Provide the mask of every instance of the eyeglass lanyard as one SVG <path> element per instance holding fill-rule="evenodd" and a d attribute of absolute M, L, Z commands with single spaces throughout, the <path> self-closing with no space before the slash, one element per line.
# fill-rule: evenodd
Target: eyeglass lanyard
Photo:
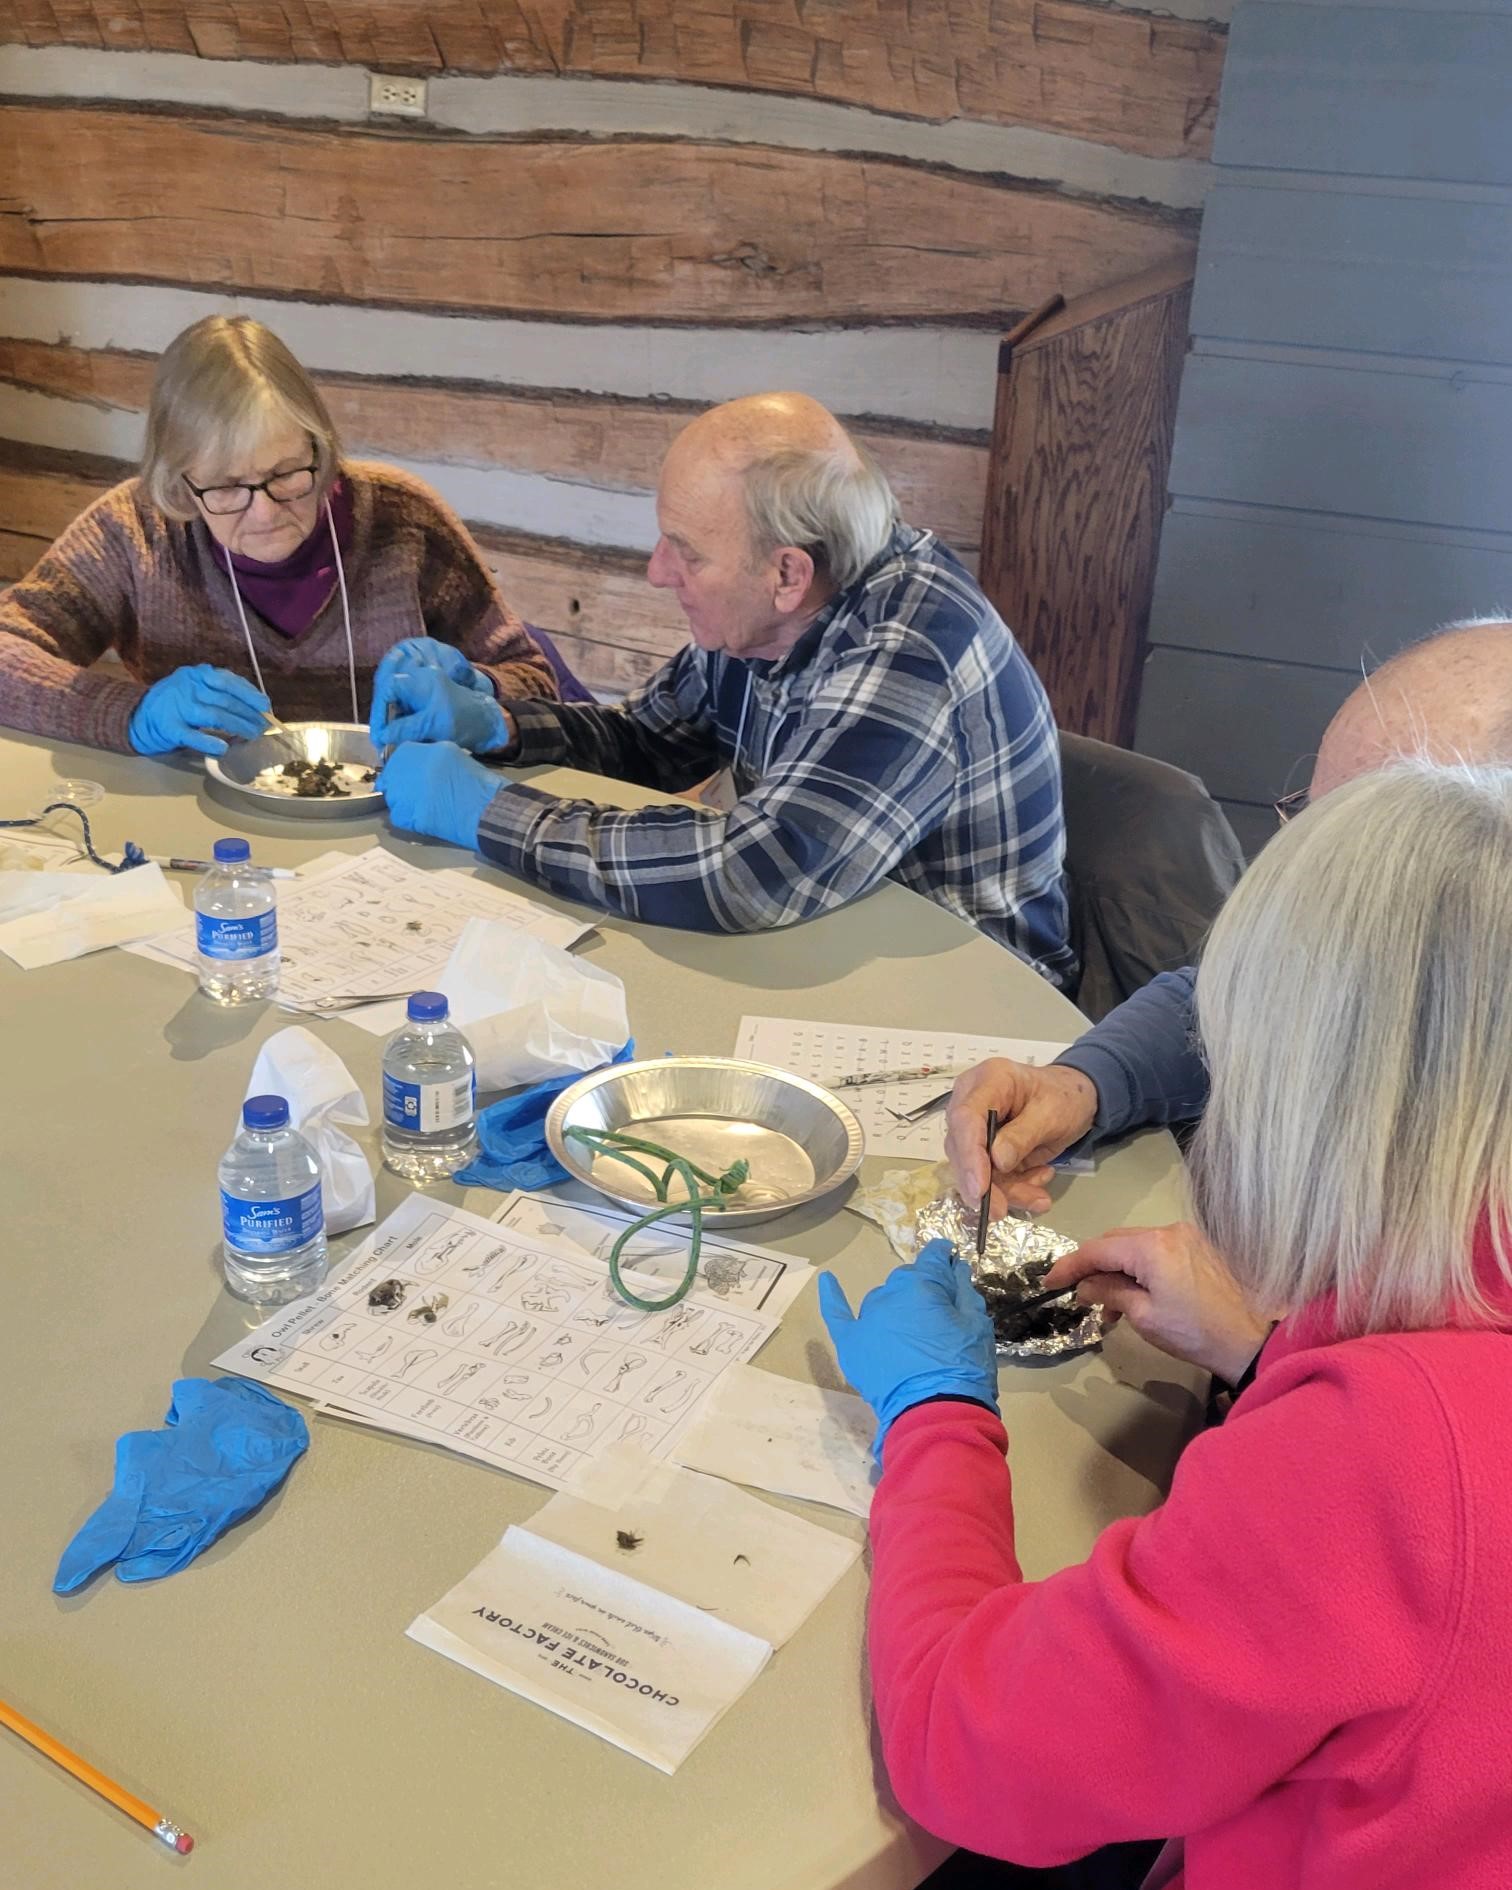
<path fill-rule="evenodd" d="M 344 572 L 344 566 L 330 501 L 327 496 L 324 505 L 334 552 L 343 613 L 348 658 L 353 725 L 361 723 L 355 674 L 355 658 L 348 592 Z M 258 688 L 271 699 L 265 684 L 235 572 L 229 548 L 221 545 L 247 649 Z"/>

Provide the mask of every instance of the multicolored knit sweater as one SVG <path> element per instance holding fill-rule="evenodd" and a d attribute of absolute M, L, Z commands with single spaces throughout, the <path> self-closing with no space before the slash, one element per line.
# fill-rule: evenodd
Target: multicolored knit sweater
<path fill-rule="evenodd" d="M 74 521 L 26 577 L 0 595 L 0 725 L 129 753 L 128 724 L 148 686 L 185 664 L 209 663 L 254 679 L 223 555 L 202 521 L 179 522 L 164 516 L 134 478 L 112 489 Z M 385 650 L 406 636 L 424 634 L 454 644 L 493 676 L 500 696 L 557 696 L 552 668 L 504 602 L 459 518 L 423 483 L 396 469 L 375 463 L 344 462 L 341 470 L 353 500 L 352 543 L 345 556 L 360 716 L 369 713 L 373 673 Z M 352 719 L 346 639 L 340 592 L 335 590 L 308 630 L 291 641 L 248 608 L 248 621 L 273 709 L 284 721 Z M 90 666 L 113 649 L 124 668 Z"/>

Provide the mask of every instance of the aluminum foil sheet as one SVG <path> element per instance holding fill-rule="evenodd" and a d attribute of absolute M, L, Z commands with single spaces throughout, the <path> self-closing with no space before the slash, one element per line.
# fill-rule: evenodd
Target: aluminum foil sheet
<path fill-rule="evenodd" d="M 1016 1360 L 1045 1359 L 1072 1355 L 1097 1345 L 1103 1337 L 1104 1321 L 1101 1308 L 1081 1306 L 1072 1301 L 1051 1304 L 1029 1314 L 1027 1334 L 1014 1314 L 1017 1302 L 1037 1290 L 1040 1280 L 1057 1258 L 1075 1249 L 1078 1242 L 1034 1221 L 1009 1216 L 990 1225 L 985 1256 L 979 1261 L 975 1258 L 976 1215 L 953 1193 L 937 1198 L 918 1210 L 914 1237 L 919 1248 L 936 1237 L 950 1240 L 959 1255 L 970 1258 L 974 1279 L 993 1319 L 999 1358 Z"/>

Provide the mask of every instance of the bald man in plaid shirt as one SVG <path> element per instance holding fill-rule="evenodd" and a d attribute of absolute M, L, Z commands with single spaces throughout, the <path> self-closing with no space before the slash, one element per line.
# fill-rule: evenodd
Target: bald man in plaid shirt
<path fill-rule="evenodd" d="M 1042 684 L 965 567 L 931 534 L 902 524 L 883 475 L 823 406 L 799 394 L 771 394 L 729 402 L 692 421 L 669 450 L 658 491 L 659 538 L 647 576 L 678 597 L 693 642 L 620 705 L 495 701 L 490 684 L 452 651 L 432 670 L 395 651 L 374 686 L 374 738 L 399 744 L 379 780 L 395 824 L 478 848 L 487 859 L 541 887 L 632 919 L 701 931 L 752 932 L 804 920 L 857 899 L 889 876 L 975 924 L 1062 986 L 1072 981 L 1057 735 Z M 685 803 L 625 812 L 503 781 L 489 764 L 560 763 L 676 793 L 724 769 L 733 799 L 724 813 Z"/>

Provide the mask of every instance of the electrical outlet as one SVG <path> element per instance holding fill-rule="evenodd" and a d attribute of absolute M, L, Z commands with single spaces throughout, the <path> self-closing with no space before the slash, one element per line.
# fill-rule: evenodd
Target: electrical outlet
<path fill-rule="evenodd" d="M 427 81 L 422 78 L 411 78 L 370 72 L 369 111 L 373 114 L 425 117 L 427 111 Z"/>

